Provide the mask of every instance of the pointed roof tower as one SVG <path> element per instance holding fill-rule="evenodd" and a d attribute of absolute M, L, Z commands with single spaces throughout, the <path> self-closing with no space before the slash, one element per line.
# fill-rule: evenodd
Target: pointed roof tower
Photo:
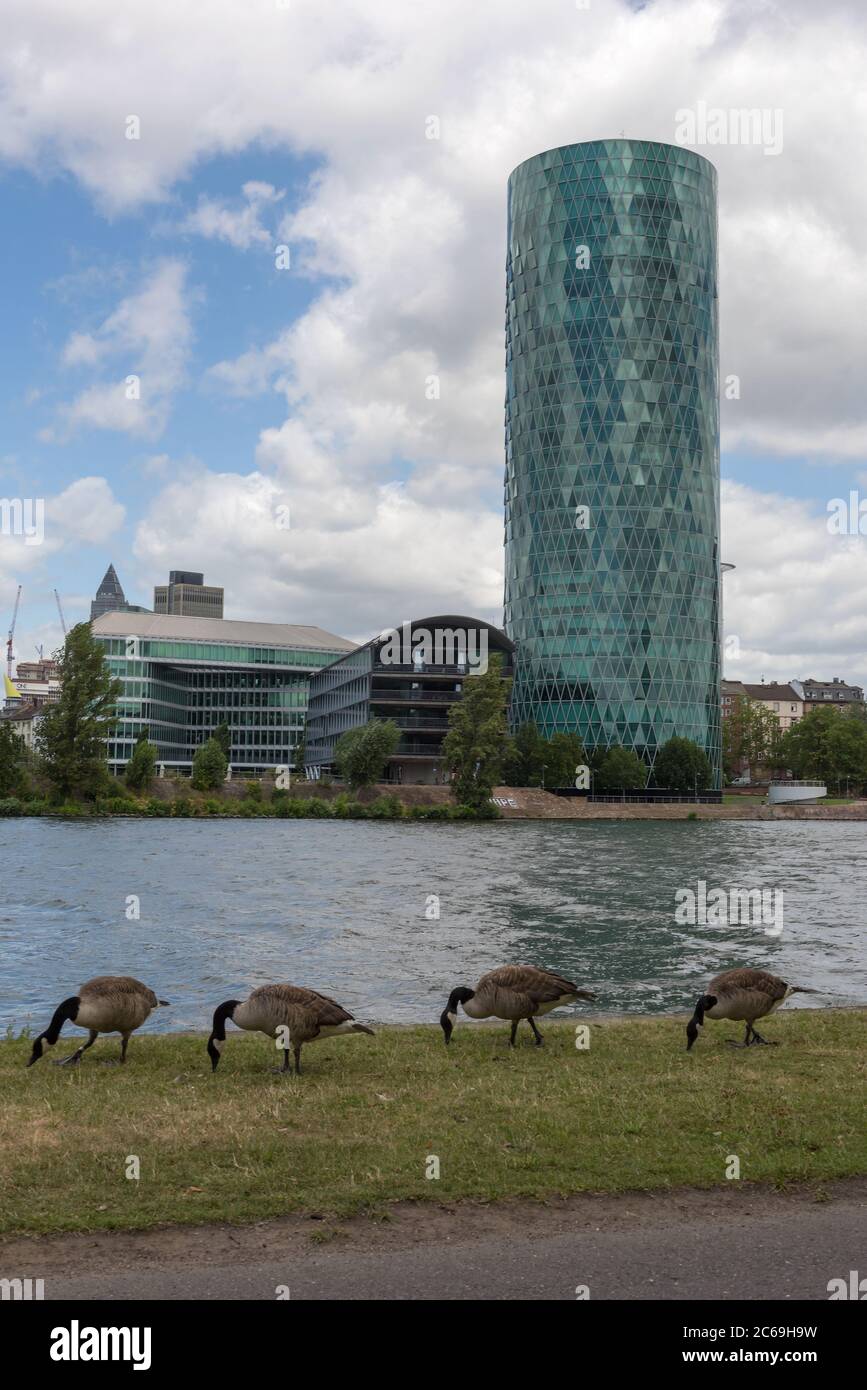
<path fill-rule="evenodd" d="M 114 566 L 110 563 L 100 584 L 95 597 L 91 602 L 90 621 L 106 613 L 114 611 L 148 611 L 128 603 Z"/>

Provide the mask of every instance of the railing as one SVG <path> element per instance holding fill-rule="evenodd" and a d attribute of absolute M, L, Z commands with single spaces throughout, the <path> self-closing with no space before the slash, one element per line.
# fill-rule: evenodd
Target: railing
<path fill-rule="evenodd" d="M 447 721 L 420 718 L 404 717 L 397 716 L 392 721 L 401 729 L 414 729 L 427 730 L 446 734 L 449 727 Z"/>
<path fill-rule="evenodd" d="M 422 755 L 432 757 L 439 757 L 441 753 L 440 745 L 436 742 L 426 743 L 418 741 L 405 741 L 401 740 L 392 756 L 411 755 Z"/>
<path fill-rule="evenodd" d="M 442 703 L 449 703 L 459 701 L 462 697 L 462 692 L 450 691 L 424 691 L 410 690 L 406 691 L 395 689 L 380 690 L 373 688 L 370 695 L 370 702 L 374 704 L 384 702 L 414 704 L 426 701 Z"/>

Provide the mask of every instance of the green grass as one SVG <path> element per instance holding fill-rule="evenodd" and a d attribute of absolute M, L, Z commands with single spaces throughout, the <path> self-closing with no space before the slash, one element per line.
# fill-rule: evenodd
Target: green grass
<path fill-rule="evenodd" d="M 231 1032 L 217 1076 L 211 1075 L 202 1037 L 134 1035 L 126 1068 L 100 1066 L 99 1056 L 117 1056 L 118 1039 L 101 1039 L 75 1070 L 60 1070 L 44 1060 L 25 1070 L 30 1045 L 23 1040 L 0 1042 L 0 1230 L 37 1232 L 146 1227 L 161 1222 L 250 1221 L 293 1211 L 346 1214 L 400 1199 L 491 1199 L 725 1183 L 727 1155 L 738 1154 L 746 1181 L 822 1180 L 867 1172 L 867 1127 L 864 1122 L 867 1010 L 784 1012 L 767 1023 L 765 1033 L 783 1045 L 740 1051 L 725 1046 L 725 1037 L 741 1037 L 741 1026 L 707 1023 L 692 1053 L 686 1054 L 683 1022 L 662 1017 L 591 1022 L 589 1051 L 574 1048 L 574 1022 L 547 1023 L 545 1048 L 535 1049 L 523 1024 L 515 1051 L 506 1046 L 507 1028 L 460 1024 L 448 1050 L 435 1027 L 382 1028 L 376 1037 L 336 1039 L 305 1048 L 302 1078 L 282 1078 L 267 1071 L 279 1055 L 265 1038 Z M 70 1029 L 54 1052 L 64 1056 L 83 1035 Z M 130 1154 L 142 1161 L 139 1182 L 124 1176 Z M 440 1158 L 440 1180 L 424 1178 L 429 1154 Z"/>

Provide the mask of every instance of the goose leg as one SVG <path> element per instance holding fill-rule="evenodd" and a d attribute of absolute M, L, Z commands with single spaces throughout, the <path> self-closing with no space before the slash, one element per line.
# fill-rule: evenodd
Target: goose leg
<path fill-rule="evenodd" d="M 530 1016 L 528 1020 L 535 1036 L 535 1046 L 542 1046 L 544 1041 L 543 1037 L 537 1028 L 534 1017 Z"/>
<path fill-rule="evenodd" d="M 98 1033 L 94 1031 L 90 1031 L 88 1041 L 80 1047 L 72 1054 L 65 1058 L 59 1059 L 53 1059 L 53 1064 L 58 1066 L 71 1065 L 77 1065 L 84 1051 L 91 1047 L 98 1037 Z"/>
<path fill-rule="evenodd" d="M 124 1033 L 122 1036 L 122 1043 L 120 1060 L 122 1064 L 125 1063 L 127 1050 L 130 1037 L 130 1033 Z"/>
<path fill-rule="evenodd" d="M 770 1045 L 772 1046 L 779 1045 L 777 1041 L 770 1041 L 758 1034 L 753 1028 L 753 1035 L 752 1040 L 754 1044 Z"/>
<path fill-rule="evenodd" d="M 299 1076 L 301 1075 L 300 1061 L 301 1049 L 301 1044 L 299 1043 L 294 1048 L 295 1074 Z M 288 1052 L 287 1054 L 287 1062 L 288 1060 Z"/>
<path fill-rule="evenodd" d="M 289 1050 L 287 1046 L 283 1050 L 283 1062 L 281 1067 L 277 1068 L 272 1067 L 271 1070 L 281 1075 L 286 1073 L 289 1069 Z"/>
<path fill-rule="evenodd" d="M 516 1036 L 519 1020 L 514 1020 L 511 1027 L 509 1045 L 513 1048 L 516 1044 Z"/>

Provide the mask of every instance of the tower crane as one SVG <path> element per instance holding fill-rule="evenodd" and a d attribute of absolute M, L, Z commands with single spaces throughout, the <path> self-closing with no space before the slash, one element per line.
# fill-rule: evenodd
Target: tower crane
<path fill-rule="evenodd" d="M 64 637 L 64 639 L 67 635 L 67 628 L 62 608 L 59 594 L 57 589 L 55 587 L 54 594 Z"/>
<path fill-rule="evenodd" d="M 8 633 L 7 644 L 7 676 L 11 681 L 13 674 L 13 642 L 19 604 L 22 590 L 22 586 L 19 584 L 17 590 L 11 623 Z"/>

